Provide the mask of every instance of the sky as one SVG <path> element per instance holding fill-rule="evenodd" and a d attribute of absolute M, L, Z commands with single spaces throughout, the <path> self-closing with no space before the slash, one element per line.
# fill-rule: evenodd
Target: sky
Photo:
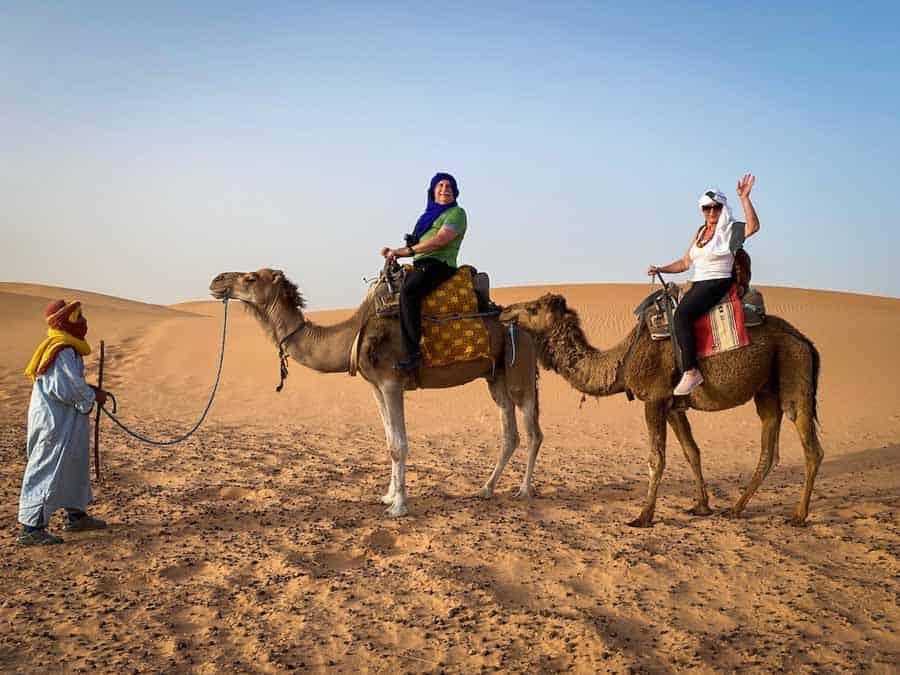
<path fill-rule="evenodd" d="M 0 4 L 0 280 L 63 286 L 162 304 L 201 299 L 217 273 L 278 267 L 297 283 L 313 309 L 357 306 L 381 265 L 380 247 L 399 246 L 424 208 L 426 187 L 435 171 L 456 175 L 469 224 L 459 259 L 491 274 L 492 286 L 568 283 L 648 283 L 645 269 L 681 258 L 701 221 L 696 199 L 710 186 L 724 190 L 742 218 L 734 184 L 747 171 L 758 176 L 752 195 L 762 228 L 748 243 L 754 283 L 900 297 L 896 200 L 900 131 L 900 10 L 896 3 L 454 2 L 28 2 Z"/>

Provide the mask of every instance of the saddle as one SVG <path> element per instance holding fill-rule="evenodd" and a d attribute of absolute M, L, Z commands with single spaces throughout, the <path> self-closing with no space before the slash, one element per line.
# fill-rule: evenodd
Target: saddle
<path fill-rule="evenodd" d="M 423 299 L 422 308 L 422 333 L 421 346 L 425 367 L 437 367 L 484 358 L 492 361 L 489 335 L 483 317 L 498 315 L 500 308 L 489 298 L 489 279 L 487 273 L 481 273 L 471 266 L 465 265 L 458 268 L 457 272 Z M 370 292 L 374 297 L 376 315 L 383 318 L 399 318 L 399 292 L 406 274 L 412 267 L 401 267 L 393 261 L 388 261 Z M 358 336 L 351 351 L 351 374 L 354 374 L 358 345 Z"/>
<path fill-rule="evenodd" d="M 748 343 L 741 334 L 745 328 L 761 325 L 765 319 L 765 308 L 762 294 L 752 286 L 742 293 L 736 282 L 724 297 L 707 314 L 696 322 L 695 327 L 698 337 L 698 357 L 742 346 Z M 635 314 L 648 328 L 652 340 L 663 340 L 672 338 L 672 327 L 669 320 L 684 295 L 684 289 L 670 281 L 665 287 L 658 289 L 646 297 L 635 310 Z"/>
<path fill-rule="evenodd" d="M 408 265 L 386 264 L 373 288 L 376 314 L 381 317 L 399 317 L 399 293 L 406 275 L 413 268 Z M 422 318 L 431 318 L 447 314 L 430 311 L 434 303 L 429 303 L 429 299 L 439 293 L 446 284 L 450 284 L 461 275 L 466 276 L 456 281 L 457 285 L 461 280 L 465 286 L 470 277 L 478 306 L 472 313 L 486 314 L 498 312 L 500 308 L 490 298 L 490 283 L 488 273 L 479 272 L 471 265 L 461 265 L 456 274 L 426 297 L 423 303 Z"/>

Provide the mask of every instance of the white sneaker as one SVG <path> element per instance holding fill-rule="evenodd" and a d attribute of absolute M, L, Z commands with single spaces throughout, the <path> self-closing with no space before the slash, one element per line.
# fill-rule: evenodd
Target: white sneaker
<path fill-rule="evenodd" d="M 692 369 L 684 373 L 680 381 L 673 392 L 675 396 L 685 396 L 690 394 L 697 387 L 702 384 L 704 380 L 702 375 L 698 369 Z"/>

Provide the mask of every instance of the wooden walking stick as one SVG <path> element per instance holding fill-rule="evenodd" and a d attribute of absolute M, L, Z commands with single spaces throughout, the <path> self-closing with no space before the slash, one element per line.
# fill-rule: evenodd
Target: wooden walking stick
<path fill-rule="evenodd" d="M 100 478 L 99 436 L 101 412 L 99 403 L 96 408 L 94 431 L 94 458 L 95 480 L 99 482 Z M 104 341 L 100 340 L 100 347 L 98 379 L 97 389 L 102 389 L 104 364 L 105 348 Z"/>

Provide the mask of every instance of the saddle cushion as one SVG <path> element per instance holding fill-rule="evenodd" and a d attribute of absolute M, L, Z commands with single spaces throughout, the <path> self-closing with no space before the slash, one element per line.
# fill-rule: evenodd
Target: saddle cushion
<path fill-rule="evenodd" d="M 482 318 L 451 318 L 458 315 L 478 313 L 478 302 L 473 281 L 472 268 L 464 266 L 458 269 L 457 273 L 425 298 L 422 311 L 423 317 L 421 346 L 426 367 L 435 367 L 482 358 L 490 359 L 490 339 Z"/>
<path fill-rule="evenodd" d="M 694 327 L 696 337 L 697 357 L 701 358 L 749 345 L 750 339 L 745 323 L 743 304 L 738 294 L 736 285 L 732 285 L 728 293 L 719 304 L 715 305 L 709 312 L 695 322 Z"/>
<path fill-rule="evenodd" d="M 733 285 L 726 296 L 703 317 L 695 323 L 695 333 L 697 337 L 698 358 L 748 345 L 750 340 L 747 328 L 762 324 L 765 319 L 765 308 L 762 295 L 756 288 L 750 288 L 740 297 L 738 288 Z M 663 340 L 671 338 L 671 330 L 665 306 L 669 301 L 672 314 L 683 295 L 682 289 L 675 284 L 669 283 L 669 300 L 661 289 L 650 294 L 635 310 L 635 314 L 647 324 L 652 340 Z"/>

